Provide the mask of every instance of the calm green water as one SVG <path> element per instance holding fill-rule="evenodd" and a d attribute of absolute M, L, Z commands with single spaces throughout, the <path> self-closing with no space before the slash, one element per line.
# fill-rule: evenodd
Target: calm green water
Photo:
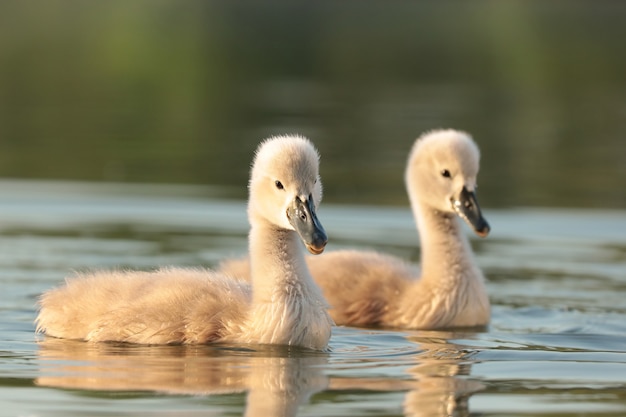
<path fill-rule="evenodd" d="M 163 265 L 214 265 L 217 260 L 246 251 L 245 201 L 222 199 L 218 188 L 208 197 L 204 187 L 157 187 L 21 181 L 0 181 L 0 389 L 0 415 L 13 416 L 249 415 L 254 416 L 447 416 L 490 415 L 545 416 L 623 416 L 626 410 L 626 213 L 618 211 L 580 210 L 484 210 L 494 232 L 486 240 L 473 240 L 479 263 L 486 272 L 493 309 L 492 325 L 484 331 L 389 331 L 336 327 L 330 342 L 331 352 L 323 354 L 277 348 L 263 350 L 241 346 L 161 347 L 98 345 L 36 337 L 34 333 L 35 298 L 43 291 L 59 284 L 72 270 L 127 267 L 148 269 Z M 324 205 L 318 212 L 330 236 L 329 250 L 344 247 L 371 247 L 415 259 L 419 247 L 408 208 Z"/>
<path fill-rule="evenodd" d="M 326 201 L 347 204 L 406 204 L 401 180 L 406 156 L 414 139 L 422 132 L 439 127 L 463 128 L 474 135 L 482 149 L 481 200 L 488 207 L 540 206 L 610 208 L 626 208 L 626 192 L 623 185 L 626 174 L 626 52 L 626 2 L 595 0 L 544 1 L 540 0 L 414 1 L 348 1 L 282 2 L 167 0 L 111 0 L 97 3 L 68 0 L 0 1 L 0 178 L 43 178 L 138 182 L 216 184 L 234 187 L 233 196 L 244 200 L 247 172 L 243 169 L 260 139 L 276 133 L 297 132 L 310 136 L 322 151 Z"/>

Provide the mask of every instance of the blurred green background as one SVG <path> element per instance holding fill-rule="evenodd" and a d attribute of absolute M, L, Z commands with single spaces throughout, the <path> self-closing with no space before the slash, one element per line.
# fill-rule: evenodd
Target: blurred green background
<path fill-rule="evenodd" d="M 0 1 L 0 178 L 18 178 L 217 185 L 226 187 L 230 196 L 245 198 L 248 169 L 253 150 L 261 139 L 274 134 L 298 132 L 310 137 L 321 151 L 326 200 L 336 203 L 408 205 L 402 180 L 405 161 L 413 140 L 425 130 L 448 126 L 470 131 L 483 151 L 479 196 L 483 207 L 536 206 L 626 208 L 626 1 L 303 1 L 275 2 L 174 0 L 71 1 L 67 0 Z"/>

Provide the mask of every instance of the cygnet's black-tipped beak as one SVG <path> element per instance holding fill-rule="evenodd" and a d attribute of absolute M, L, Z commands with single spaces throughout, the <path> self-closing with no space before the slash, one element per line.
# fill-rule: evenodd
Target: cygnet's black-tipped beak
<path fill-rule="evenodd" d="M 326 233 L 322 225 L 319 221 L 316 214 L 312 196 L 308 196 L 310 197 L 304 202 L 297 196 L 292 206 L 287 209 L 287 216 L 290 223 L 298 234 L 309 251 L 313 254 L 321 254 L 324 250 L 328 240 Z"/>
<path fill-rule="evenodd" d="M 464 187 L 457 199 L 452 198 L 451 200 L 452 206 L 455 212 L 470 225 L 476 234 L 481 237 L 486 237 L 490 231 L 490 227 L 489 225 L 482 215 L 477 199 L 476 195 L 473 191 L 469 191 L 466 187 Z"/>

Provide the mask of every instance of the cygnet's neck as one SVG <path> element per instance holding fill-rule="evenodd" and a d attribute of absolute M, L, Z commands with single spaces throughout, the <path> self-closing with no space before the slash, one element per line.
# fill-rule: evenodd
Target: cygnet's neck
<path fill-rule="evenodd" d="M 458 285 L 457 281 L 465 279 L 482 278 L 474 276 L 480 273 L 475 266 L 472 252 L 468 239 L 461 229 L 457 216 L 452 213 L 443 212 L 422 204 L 417 204 L 414 210 L 414 214 L 420 238 L 421 250 L 422 280 L 429 281 L 436 281 L 443 285 Z"/>
<path fill-rule="evenodd" d="M 250 229 L 249 248 L 253 289 L 253 303 L 276 302 L 277 298 L 290 296 L 292 290 L 299 291 L 315 285 L 306 266 L 302 245 L 297 234 L 293 231 L 280 228 L 270 224 L 256 224 Z"/>
<path fill-rule="evenodd" d="M 292 345 L 318 349 L 325 348 L 330 337 L 332 321 L 327 312 L 328 306 L 319 287 L 313 280 L 306 265 L 303 248 L 298 236 L 294 231 L 279 228 L 267 222 L 255 222 L 251 228 L 249 238 L 250 262 L 253 294 L 249 320 L 249 333 L 257 333 L 256 342 L 264 343 Z"/>
<path fill-rule="evenodd" d="M 414 328 L 461 327 L 483 325 L 488 321 L 490 308 L 482 273 L 475 263 L 468 239 L 462 231 L 456 215 L 440 211 L 424 205 L 413 204 L 414 214 L 419 232 L 421 244 L 421 278 L 412 285 L 408 287 L 395 313 L 397 325 Z"/>

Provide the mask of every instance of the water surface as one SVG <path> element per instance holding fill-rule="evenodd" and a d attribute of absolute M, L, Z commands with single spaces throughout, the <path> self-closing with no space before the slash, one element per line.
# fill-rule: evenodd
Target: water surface
<path fill-rule="evenodd" d="M 619 416 L 626 414 L 626 252 L 626 214 L 619 211 L 513 209 L 484 211 L 494 231 L 486 240 L 471 240 L 486 276 L 494 315 L 488 329 L 437 331 L 398 331 L 336 327 L 327 353 L 279 347 L 239 346 L 134 346 L 115 344 L 89 344 L 34 335 L 35 299 L 41 292 L 58 284 L 74 270 L 101 268 L 154 268 L 162 265 L 211 266 L 224 257 L 243 253 L 246 248 L 245 201 L 222 199 L 219 189 L 104 185 L 73 183 L 2 181 L 0 185 L 0 373 L 0 415 L 15 416 L 255 415 L 342 416 L 592 415 Z M 325 205 L 318 212 L 330 236 L 329 250 L 345 247 L 374 248 L 418 261 L 419 245 L 408 208 Z"/>
<path fill-rule="evenodd" d="M 337 416 L 455 415 L 618 416 L 626 415 L 626 213 L 626 140 L 626 53 L 626 2 L 594 0 L 557 1 L 495 0 L 420 2 L 347 1 L 279 2 L 151 0 L 91 2 L 47 1 L 0 1 L 0 177 L 72 181 L 0 181 L 0 415 L 15 416 L 264 415 Z M 246 247 L 245 195 L 250 157 L 262 137 L 295 132 L 309 136 L 320 150 L 326 198 L 318 214 L 330 236 L 329 250 L 345 247 L 374 248 L 418 262 L 419 248 L 401 177 L 410 146 L 421 132 L 440 127 L 462 128 L 473 134 L 482 152 L 479 199 L 493 230 L 487 240 L 471 240 L 487 279 L 494 317 L 488 329 L 428 332 L 335 328 L 328 353 L 247 346 L 156 347 L 82 344 L 34 336 L 35 298 L 76 270 L 112 268 L 152 269 L 162 265 L 212 266 L 225 257 L 242 254 Z"/>

